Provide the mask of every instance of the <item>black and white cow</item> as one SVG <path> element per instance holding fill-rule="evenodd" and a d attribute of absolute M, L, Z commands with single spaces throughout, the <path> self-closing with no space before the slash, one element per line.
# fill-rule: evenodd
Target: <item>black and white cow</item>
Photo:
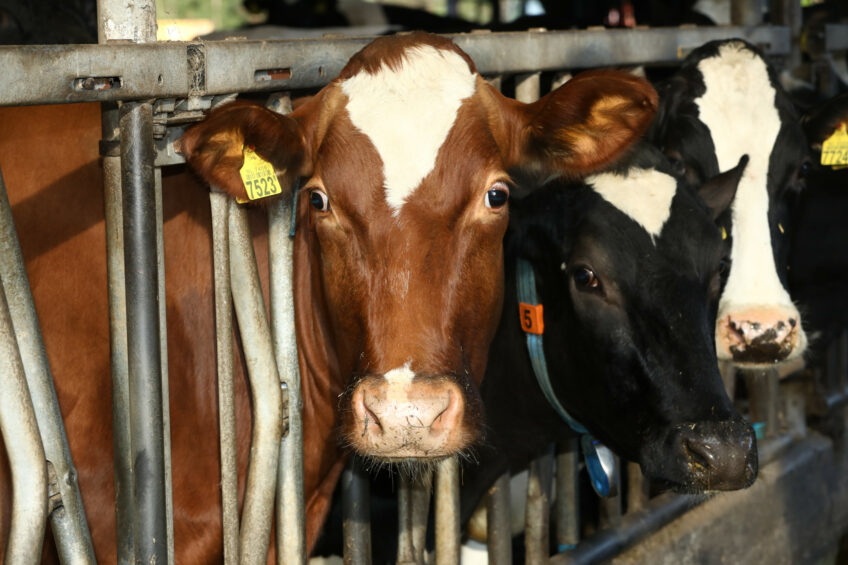
<path fill-rule="evenodd" d="M 696 184 L 732 168 L 747 154 L 749 160 L 730 208 L 718 218 L 719 225 L 731 243 L 727 260 L 729 269 L 723 281 L 715 333 L 718 359 L 731 361 L 739 367 L 757 367 L 788 361 L 801 355 L 808 344 L 800 314 L 786 289 L 787 193 L 801 188 L 800 176 L 808 151 L 798 115 L 785 91 L 780 86 L 774 71 L 756 48 L 740 39 L 709 42 L 692 52 L 675 75 L 659 87 L 661 106 L 650 136 L 672 161 L 677 171 Z"/>
<path fill-rule="evenodd" d="M 493 480 L 508 468 L 516 473 L 553 441 L 575 434 L 547 402 L 537 382 L 520 325 L 516 278 L 516 260 L 523 257 L 533 265 L 544 318 L 544 350 L 554 393 L 564 408 L 590 432 L 622 456 L 640 463 L 645 474 L 681 491 L 731 490 L 750 486 L 757 474 L 757 457 L 753 431 L 734 408 L 723 387 L 717 366 L 713 334 L 723 257 L 728 247 L 714 221 L 730 201 L 713 201 L 712 211 L 686 182 L 674 177 L 670 166 L 657 149 L 644 144 L 614 169 L 569 186 L 558 180 L 514 203 L 506 240 L 506 286 L 504 313 L 492 346 L 482 394 L 489 424 L 488 447 L 480 449 L 481 464 L 466 466 L 462 514 L 467 517 Z M 701 193 L 731 194 L 745 165 L 744 158 L 735 169 L 706 183 Z"/>

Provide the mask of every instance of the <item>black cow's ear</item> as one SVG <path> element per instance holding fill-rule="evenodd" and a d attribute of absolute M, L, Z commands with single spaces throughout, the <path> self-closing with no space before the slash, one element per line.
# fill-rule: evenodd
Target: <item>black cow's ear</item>
<path fill-rule="evenodd" d="M 848 123 L 848 93 L 837 96 L 809 111 L 801 119 L 801 123 L 811 148 L 815 152 L 821 152 L 822 143 L 832 135 L 842 123 Z"/>
<path fill-rule="evenodd" d="M 741 157 L 736 167 L 715 176 L 705 182 L 698 190 L 699 195 L 702 199 L 713 212 L 713 218 L 716 219 L 729 207 L 735 196 L 738 185 L 749 159 L 747 154 Z"/>

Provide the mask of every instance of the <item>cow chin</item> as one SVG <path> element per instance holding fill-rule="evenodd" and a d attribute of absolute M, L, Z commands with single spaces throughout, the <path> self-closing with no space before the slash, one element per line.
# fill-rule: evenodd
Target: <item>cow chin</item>
<path fill-rule="evenodd" d="M 645 475 L 666 485 L 674 491 L 689 493 L 743 489 L 752 485 L 758 473 L 758 460 L 755 436 L 751 425 L 741 419 L 736 420 L 695 422 L 675 425 L 659 437 L 646 443 L 640 458 L 640 464 Z"/>
<path fill-rule="evenodd" d="M 356 383 L 349 397 L 350 409 L 346 410 L 342 425 L 342 435 L 345 441 L 357 454 L 375 461 L 407 464 L 424 463 L 455 455 L 461 455 L 478 440 L 480 427 L 473 414 L 479 413 L 479 398 L 470 398 L 464 391 L 472 387 L 462 387 L 449 377 L 415 377 L 411 374 L 399 377 L 368 376 Z"/>

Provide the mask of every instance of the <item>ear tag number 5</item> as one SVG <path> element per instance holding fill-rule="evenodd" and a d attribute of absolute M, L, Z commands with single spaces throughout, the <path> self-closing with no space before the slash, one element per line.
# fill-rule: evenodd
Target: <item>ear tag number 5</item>
<path fill-rule="evenodd" d="M 240 175 L 244 184 L 247 195 L 250 200 L 255 200 L 276 195 L 281 194 L 282 190 L 276 175 L 273 165 L 256 154 L 255 150 L 252 146 L 244 147 L 243 153 L 244 157 L 244 163 L 240 170 Z"/>
<path fill-rule="evenodd" d="M 529 304 L 522 302 L 519 305 L 520 322 L 522 330 L 527 333 L 538 335 L 542 335 L 544 331 L 543 312 L 543 308 L 542 304 Z"/>

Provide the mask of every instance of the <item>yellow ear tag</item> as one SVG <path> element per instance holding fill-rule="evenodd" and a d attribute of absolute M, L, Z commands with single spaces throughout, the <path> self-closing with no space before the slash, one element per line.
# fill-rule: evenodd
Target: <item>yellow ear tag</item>
<path fill-rule="evenodd" d="M 836 167 L 848 165 L 848 131 L 846 131 L 846 123 L 842 123 L 836 131 L 826 140 L 822 143 L 821 164 L 829 166 Z"/>
<path fill-rule="evenodd" d="M 253 147 L 245 147 L 243 151 L 244 159 L 244 163 L 240 170 L 240 175 L 244 184 L 249 200 L 255 200 L 280 194 L 282 190 L 272 165 L 267 161 L 263 159 L 255 153 Z"/>
<path fill-rule="evenodd" d="M 778 223 L 778 227 L 781 234 L 784 234 L 785 232 L 783 227 L 781 223 Z"/>
<path fill-rule="evenodd" d="M 721 228 L 721 232 L 722 240 L 726 240 L 728 235 L 727 234 L 726 228 L 723 226 Z"/>

